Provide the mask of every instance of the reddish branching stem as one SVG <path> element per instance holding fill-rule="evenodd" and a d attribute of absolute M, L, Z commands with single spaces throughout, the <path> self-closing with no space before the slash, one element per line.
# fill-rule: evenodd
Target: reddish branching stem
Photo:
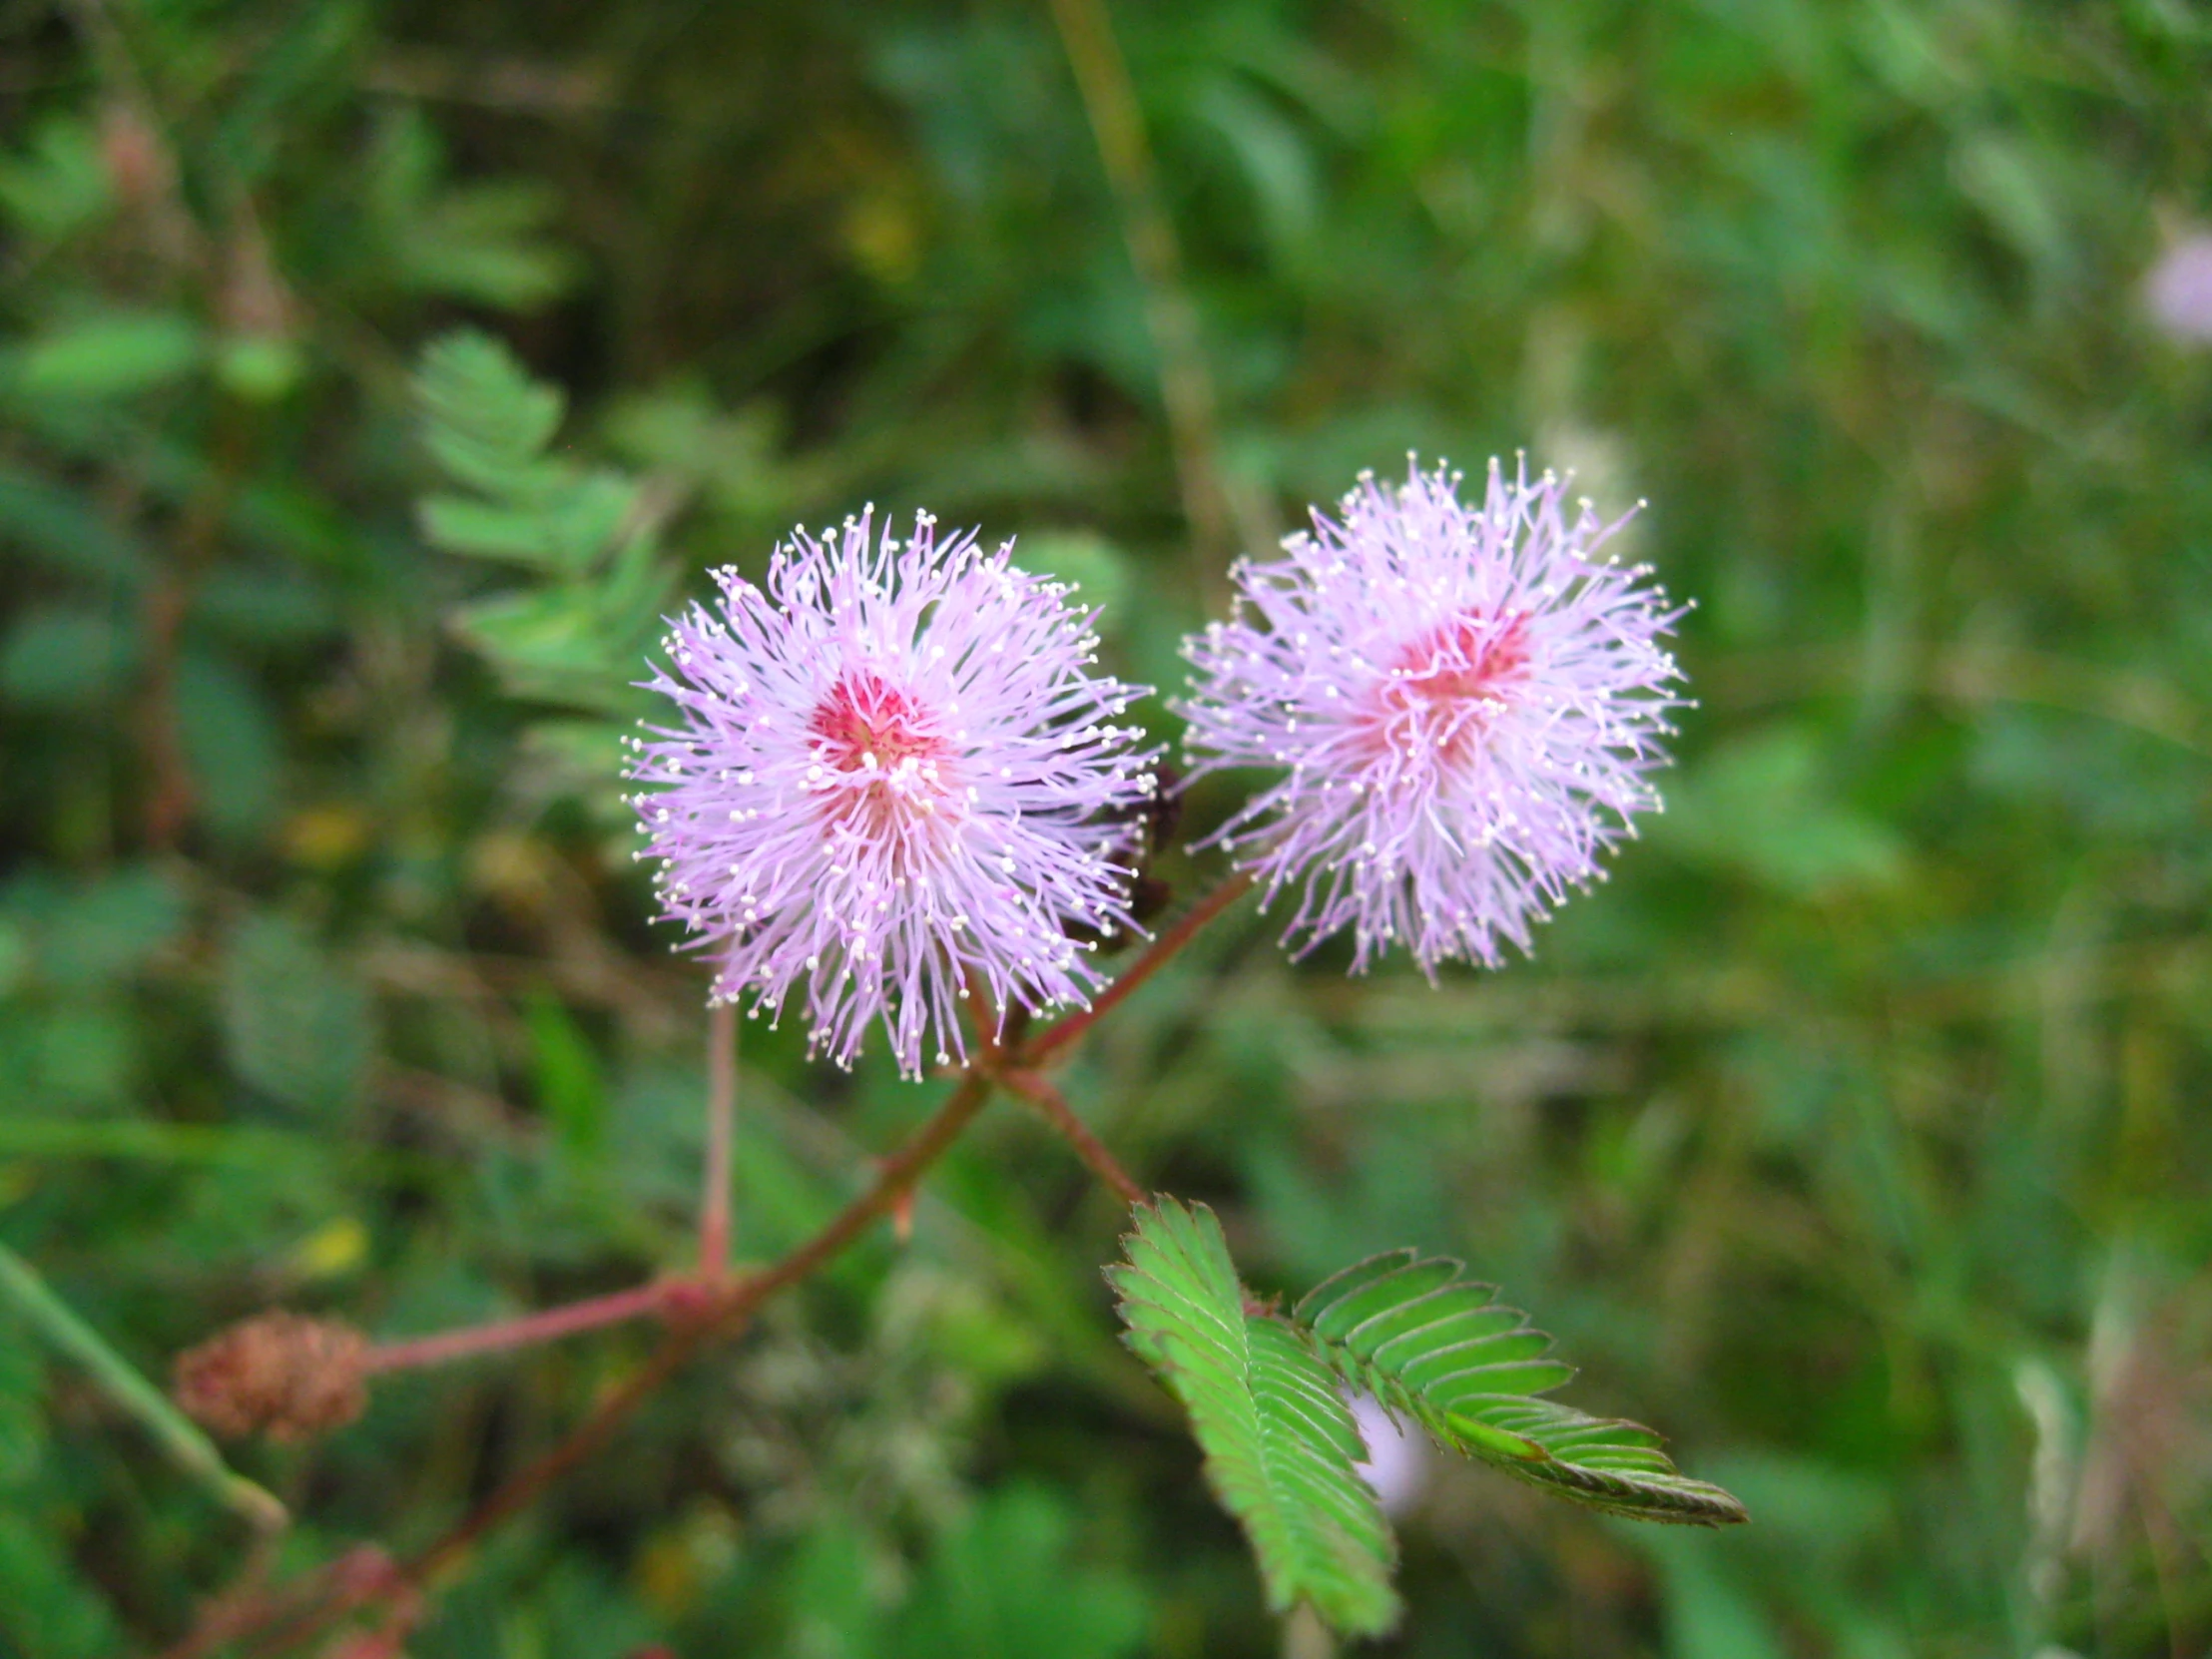
<path fill-rule="evenodd" d="M 1008 1090 L 1034 1107 L 1049 1125 L 1066 1140 L 1089 1169 L 1126 1204 L 1142 1203 L 1146 1194 L 1075 1111 L 1061 1092 L 1046 1079 L 1032 1071 L 1008 1070 L 999 1077 Z"/>
<path fill-rule="evenodd" d="M 1180 951 L 1201 929 L 1250 890 L 1256 881 L 1253 875 L 1240 869 L 1203 896 L 1172 925 L 1163 931 L 1088 1007 L 1069 1014 L 1024 1045 L 1019 1058 L 1025 1069 L 1039 1069 L 1053 1062 Z"/>
<path fill-rule="evenodd" d="M 708 1343 L 740 1332 L 763 1302 L 809 1278 L 892 1210 L 961 1134 L 989 1097 L 991 1078 L 980 1066 L 960 1081 L 933 1116 L 878 1168 L 875 1181 L 809 1241 L 769 1268 L 716 1288 L 675 1281 L 633 1292 L 642 1302 L 621 1317 L 652 1311 L 686 1314 L 648 1360 L 555 1448 L 520 1470 L 468 1515 L 403 1566 L 398 1581 L 412 1591 L 426 1591 L 491 1529 L 529 1505 L 565 1474 L 606 1445 L 627 1418 Z M 252 1653 L 272 1653 L 306 1642 L 360 1605 L 326 1592 L 288 1618 L 289 1602 L 264 1623 Z M 475 1343 L 478 1332 L 460 1332 L 411 1344 L 418 1355 L 440 1344 L 440 1359 L 489 1350 Z M 208 1652 L 204 1636 L 196 1632 L 169 1657 Z M 603 1312 L 615 1298 L 578 1306 Z M 509 1323 L 508 1332 L 532 1324 L 527 1320 Z M 230 1640 L 250 1633 L 233 1628 Z"/>
<path fill-rule="evenodd" d="M 559 1446 L 509 1480 L 470 1515 L 406 1566 L 408 1580 L 424 1587 L 491 1527 L 534 1500 L 544 1489 L 605 1443 L 624 1419 L 709 1341 L 740 1331 L 764 1302 L 813 1275 L 891 1210 L 953 1142 L 987 1101 L 991 1081 L 978 1071 L 962 1079 L 932 1117 L 880 1166 L 875 1181 L 809 1241 L 767 1269 L 736 1282 L 712 1301 L 701 1317 L 675 1331 L 648 1362 Z"/>
<path fill-rule="evenodd" d="M 684 1280 L 667 1280 L 520 1317 L 415 1339 L 375 1345 L 367 1352 L 362 1365 L 366 1375 L 415 1370 L 529 1346 L 655 1314 L 668 1314 L 693 1288 Z"/>
<path fill-rule="evenodd" d="M 1093 1004 L 1025 1042 L 1018 1010 L 1008 1019 L 1003 1042 L 990 1039 L 934 1114 L 877 1168 L 874 1181 L 810 1240 L 770 1267 L 736 1279 L 727 1277 L 728 1209 L 717 1220 L 713 1193 L 728 1193 L 727 1176 L 713 1182 L 703 1213 L 701 1277 L 670 1280 L 506 1322 L 375 1347 L 365 1357 L 366 1372 L 391 1373 L 517 1348 L 650 1315 L 664 1317 L 671 1329 L 650 1358 L 559 1444 L 517 1472 L 453 1527 L 376 1586 L 353 1586 L 342 1572 L 328 1571 L 261 1599 L 258 1617 L 227 1609 L 172 1649 L 166 1659 L 203 1655 L 225 1642 L 250 1641 L 249 1654 L 273 1653 L 304 1643 L 377 1600 L 401 1600 L 427 1591 L 487 1534 L 608 1443 L 631 1414 L 709 1343 L 737 1335 L 765 1302 L 811 1277 L 908 1199 L 923 1174 L 952 1146 L 1000 1083 L 1034 1106 L 1117 1196 L 1138 1203 L 1145 1194 L 1038 1069 L 1064 1052 L 1254 884 L 1240 871 L 1202 898 L 1149 946 Z M 734 1046 L 717 1036 L 710 1057 L 709 1163 L 716 1161 L 723 1099 L 734 1105 Z"/>
<path fill-rule="evenodd" d="M 738 1012 L 733 1002 L 717 1002 L 709 1010 L 708 1061 L 709 1083 L 704 1184 L 700 1222 L 700 1278 L 707 1284 L 716 1284 L 728 1273 L 732 1233 L 732 1193 L 737 1077 Z"/>

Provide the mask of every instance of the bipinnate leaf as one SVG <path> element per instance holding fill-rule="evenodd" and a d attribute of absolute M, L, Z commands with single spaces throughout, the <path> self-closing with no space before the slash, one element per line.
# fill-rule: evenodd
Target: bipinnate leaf
<path fill-rule="evenodd" d="M 457 489 L 429 495 L 418 504 L 424 538 L 446 552 L 523 568 L 532 580 L 458 604 L 447 619 L 457 637 L 492 666 L 511 695 L 626 722 L 639 702 L 635 683 L 673 586 L 641 507 L 641 482 L 618 471 L 585 467 L 553 451 L 566 403 L 558 388 L 536 381 L 502 341 L 481 331 L 460 329 L 426 348 L 415 380 L 425 447 Z"/>
<path fill-rule="evenodd" d="M 502 341 L 477 329 L 460 329 L 438 338 L 425 349 L 414 387 L 424 418 L 424 440 L 434 459 L 454 479 L 498 499 L 531 494 L 543 481 L 544 452 L 561 424 L 565 401 L 557 387 L 538 383 Z"/>
<path fill-rule="evenodd" d="M 1333 1379 L 1298 1332 L 1270 1314 L 1249 1310 L 1217 1220 L 1205 1205 L 1187 1206 L 1164 1196 L 1134 1209 L 1135 1232 L 1125 1240 L 1127 1262 L 1108 1269 L 1131 1345 L 1185 1405 L 1205 1458 L 1204 1471 L 1218 1497 L 1244 1527 L 1257 1556 L 1271 1609 L 1283 1612 L 1304 1600 L 1340 1632 L 1378 1635 L 1394 1624 L 1399 1609 L 1390 1581 L 1395 1548 L 1387 1523 L 1354 1466 L 1365 1454 L 1363 1442 Z"/>
<path fill-rule="evenodd" d="M 588 470 L 548 453 L 562 420 L 566 402 L 558 388 L 536 381 L 500 340 L 482 332 L 460 329 L 427 346 L 415 382 L 426 447 L 443 472 L 474 494 L 434 494 L 421 501 L 419 516 L 427 540 L 449 552 L 519 565 L 551 574 L 588 574 L 618 544 L 638 505 L 636 481 L 610 469 Z"/>
<path fill-rule="evenodd" d="M 1532 1483 L 1608 1512 L 1645 1520 L 1716 1526 L 1747 1520 L 1742 1504 L 1723 1488 L 1684 1476 L 1661 1449 L 1661 1436 L 1634 1422 L 1599 1418 L 1539 1397 L 1567 1382 L 1573 1369 L 1549 1357 L 1551 1341 L 1518 1311 L 1494 1302 L 1494 1288 L 1465 1280 L 1460 1262 L 1399 1250 L 1369 1259 L 1335 1275 L 1304 1297 L 1292 1313 L 1323 1361 L 1352 1388 L 1369 1392 L 1388 1408 L 1419 1422 L 1442 1443 Z"/>

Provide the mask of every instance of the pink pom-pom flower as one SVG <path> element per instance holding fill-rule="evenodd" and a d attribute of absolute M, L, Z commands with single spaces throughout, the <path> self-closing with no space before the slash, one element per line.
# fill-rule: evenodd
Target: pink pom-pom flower
<path fill-rule="evenodd" d="M 1288 537 L 1283 561 L 1238 566 L 1236 614 L 1187 643 L 1196 676 L 1183 713 L 1197 773 L 1240 767 L 1288 768 L 1288 775 L 1252 799 L 1215 837 L 1274 894 L 1304 882 L 1286 941 L 1303 951 L 1349 927 L 1358 972 L 1393 944 L 1404 944 L 1426 974 L 1451 957 L 1497 966 L 1505 943 L 1528 950 L 1532 924 L 1603 872 L 1598 861 L 1640 814 L 1660 806 L 1648 776 L 1662 764 L 1679 668 L 1660 642 L 1680 615 L 1642 566 L 1622 567 L 1599 553 L 1611 532 L 1584 502 L 1570 519 L 1558 477 L 1504 476 L 1493 461 L 1482 500 L 1463 504 L 1457 474 L 1411 468 L 1405 483 L 1387 486 L 1365 474 L 1334 518 L 1316 510 L 1313 531 Z"/>
<path fill-rule="evenodd" d="M 649 788 L 634 797 L 666 917 L 683 922 L 715 962 L 714 999 L 750 998 L 773 1015 L 803 986 L 815 1048 L 849 1066 L 871 1021 L 881 1019 L 900 1071 L 918 1076 L 926 1047 L 940 1064 L 967 1055 L 959 1006 L 978 991 L 996 1014 L 1079 1002 L 1099 978 L 1071 927 L 1102 935 L 1133 925 L 1125 906 L 1129 822 L 1156 787 L 1138 729 L 1114 723 L 1145 690 L 1090 673 L 1098 643 L 1066 587 L 1015 568 L 1010 543 L 987 555 L 966 532 L 939 542 L 932 518 L 919 513 L 910 539 L 872 531 L 873 509 L 817 539 L 801 529 L 775 552 L 764 590 L 727 568 L 715 573 L 722 600 L 672 618 L 651 688 L 675 702 L 682 724 L 632 740 L 631 778 Z"/>

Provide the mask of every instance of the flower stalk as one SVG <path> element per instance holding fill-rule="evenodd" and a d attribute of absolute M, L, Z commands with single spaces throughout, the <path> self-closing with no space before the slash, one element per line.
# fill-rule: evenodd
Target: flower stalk
<path fill-rule="evenodd" d="M 700 1223 L 700 1278 L 709 1285 L 717 1282 L 728 1273 L 733 1229 L 732 1194 L 737 1078 L 738 1027 L 735 1004 L 720 1001 L 710 1006 L 708 1018 L 708 1088 L 704 1182 Z"/>
<path fill-rule="evenodd" d="M 1062 1093 L 1046 1079 L 1032 1071 L 1012 1070 L 1001 1073 L 999 1079 L 1011 1092 L 1035 1108 L 1044 1120 L 1067 1141 L 1094 1175 L 1128 1205 L 1142 1202 L 1147 1194 L 1078 1115 Z"/>

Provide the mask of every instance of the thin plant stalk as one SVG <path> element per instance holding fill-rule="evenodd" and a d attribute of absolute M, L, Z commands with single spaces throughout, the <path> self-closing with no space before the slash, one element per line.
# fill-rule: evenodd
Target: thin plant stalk
<path fill-rule="evenodd" d="M 503 1321 L 370 1347 L 363 1360 L 364 1376 L 430 1368 L 468 1358 L 525 1347 L 651 1315 L 668 1313 L 690 1287 L 681 1280 L 667 1280 Z"/>
<path fill-rule="evenodd" d="M 1048 1124 L 1069 1143 L 1086 1166 L 1127 1205 L 1141 1204 L 1147 1195 L 1053 1084 L 1035 1072 L 1012 1070 L 1000 1074 L 1000 1080 L 1011 1093 L 1033 1106 Z"/>
<path fill-rule="evenodd" d="M 1122 1001 L 1182 950 L 1203 927 L 1254 887 L 1255 878 L 1249 871 L 1236 871 L 1194 903 L 1186 913 L 1159 935 L 1089 1006 L 1064 1017 L 1021 1049 L 1021 1065 L 1032 1070 L 1047 1064 L 1067 1050 Z"/>
<path fill-rule="evenodd" d="M 733 1229 L 732 1198 L 739 1020 L 735 1003 L 724 1001 L 711 1005 L 708 1020 L 708 1089 L 704 1183 L 700 1225 L 700 1277 L 711 1285 L 728 1273 Z"/>
<path fill-rule="evenodd" d="M 878 1167 L 874 1181 L 807 1242 L 759 1273 L 714 1282 L 676 1280 L 477 1331 L 462 1331 L 371 1351 L 371 1369 L 384 1371 L 493 1351 L 656 1311 L 669 1318 L 672 1329 L 653 1355 L 560 1443 L 521 1470 L 395 1573 L 389 1586 L 341 1596 L 334 1575 L 325 1574 L 304 1605 L 288 1597 L 254 1629 L 227 1631 L 226 1640 L 249 1639 L 248 1654 L 270 1654 L 305 1642 L 338 1620 L 389 1594 L 420 1592 L 470 1554 L 480 1539 L 609 1442 L 625 1420 L 709 1343 L 737 1335 L 765 1301 L 807 1280 L 899 1206 L 980 1112 L 999 1081 L 1033 1102 L 1118 1195 L 1135 1202 L 1145 1195 L 1034 1066 L 1066 1049 L 1254 884 L 1240 871 L 1208 893 L 1136 958 L 1092 1006 L 1022 1043 L 1018 1019 L 1008 1018 L 1010 1048 L 991 1037 L 935 1113 Z M 195 1631 L 165 1657 L 199 1656 L 209 1648 L 208 1632 Z"/>
<path fill-rule="evenodd" d="M 988 1100 L 992 1079 L 981 1067 L 964 1075 L 932 1117 L 878 1167 L 875 1180 L 810 1240 L 767 1269 L 735 1281 L 704 1298 L 696 1314 L 677 1325 L 646 1363 L 609 1395 L 559 1444 L 511 1477 L 457 1524 L 405 1564 L 397 1578 L 401 1586 L 421 1590 L 470 1553 L 485 1533 L 532 1502 L 563 1475 L 604 1446 L 629 1416 L 711 1341 L 737 1334 L 765 1301 L 807 1279 L 888 1214 L 957 1138 Z M 265 1628 L 247 1652 L 265 1654 L 303 1643 L 358 1606 L 326 1597 L 275 1628 Z M 192 1636 L 168 1658 L 199 1650 Z"/>
<path fill-rule="evenodd" d="M 979 1071 L 964 1076 L 931 1118 L 879 1167 L 875 1181 L 808 1242 L 760 1273 L 738 1281 L 712 1303 L 703 1317 L 676 1332 L 633 1378 L 607 1399 L 564 1443 L 521 1471 L 453 1529 L 407 1565 L 406 1578 L 419 1585 L 468 1552 L 479 1535 L 531 1501 L 548 1485 L 607 1441 L 623 1420 L 710 1340 L 734 1334 L 768 1299 L 804 1281 L 860 1237 L 875 1222 L 885 1216 L 952 1144 L 989 1099 L 991 1080 Z"/>
<path fill-rule="evenodd" d="M 1161 198 L 1143 116 L 1126 60 L 1115 36 L 1105 0 L 1052 0 L 1052 10 L 1114 198 L 1121 230 L 1144 296 L 1147 324 L 1160 365 L 1160 381 L 1182 500 L 1208 588 L 1220 587 L 1234 513 L 1220 459 L 1218 400 L 1202 342 L 1197 314 L 1185 287 L 1179 243 Z"/>

